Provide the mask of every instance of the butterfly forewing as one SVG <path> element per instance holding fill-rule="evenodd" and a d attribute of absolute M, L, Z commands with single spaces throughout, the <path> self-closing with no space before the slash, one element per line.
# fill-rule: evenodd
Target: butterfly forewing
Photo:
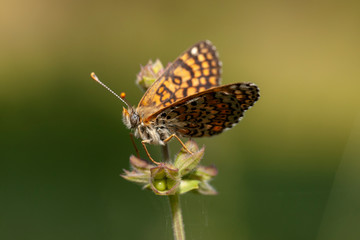
<path fill-rule="evenodd" d="M 186 137 L 199 137 L 216 135 L 220 133 L 224 130 L 233 127 L 243 116 L 244 112 L 254 104 L 259 97 L 259 91 L 256 85 L 251 83 L 237 83 L 218 87 L 216 87 L 187 97 L 167 108 L 158 115 L 158 122 L 165 122 L 168 128 L 169 128 L 180 135 Z"/>
<path fill-rule="evenodd" d="M 138 109 L 143 118 L 148 120 L 156 116 L 155 113 L 187 97 L 213 87 L 219 86 L 220 82 L 221 66 L 216 49 L 209 41 L 203 41 L 194 45 L 185 52 L 171 64 L 146 92 L 139 103 Z"/>

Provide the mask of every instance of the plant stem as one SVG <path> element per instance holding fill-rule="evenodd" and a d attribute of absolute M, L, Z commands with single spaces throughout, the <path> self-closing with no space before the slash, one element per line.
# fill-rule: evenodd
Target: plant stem
<path fill-rule="evenodd" d="M 174 194 L 176 195 L 168 195 L 172 214 L 173 232 L 175 240 L 185 240 L 185 234 L 183 221 L 180 203 L 180 198 L 178 193 Z"/>
<path fill-rule="evenodd" d="M 177 240 L 185 240 L 185 234 L 183 221 L 181 208 L 180 201 L 180 197 L 179 193 L 175 193 L 177 194 L 167 196 L 169 197 L 169 201 L 172 214 L 172 220 L 174 239 Z M 168 145 L 166 145 L 162 147 L 163 160 L 168 163 L 170 160 Z"/>
<path fill-rule="evenodd" d="M 168 145 L 167 144 L 163 146 L 161 146 L 161 148 L 163 157 L 163 161 L 166 162 L 170 162 L 170 157 Z"/>

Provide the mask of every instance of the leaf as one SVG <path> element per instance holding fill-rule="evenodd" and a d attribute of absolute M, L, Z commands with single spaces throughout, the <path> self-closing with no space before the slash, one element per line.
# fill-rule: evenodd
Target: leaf
<path fill-rule="evenodd" d="M 179 187 L 180 191 L 180 194 L 183 194 L 192 190 L 198 189 L 199 187 L 200 181 L 196 180 L 183 180 L 185 181 L 181 181 L 181 183 Z"/>
<path fill-rule="evenodd" d="M 178 168 L 181 177 L 189 173 L 195 169 L 197 167 L 204 155 L 205 148 L 204 147 L 198 151 L 193 153 L 194 154 L 181 155 L 176 159 L 174 164 L 176 168 Z"/>

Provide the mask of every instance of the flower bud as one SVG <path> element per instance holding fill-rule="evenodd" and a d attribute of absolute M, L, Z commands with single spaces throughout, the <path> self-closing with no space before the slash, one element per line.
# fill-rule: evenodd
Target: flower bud
<path fill-rule="evenodd" d="M 164 68 L 162 64 L 158 58 L 153 64 L 151 60 L 144 66 L 141 66 L 141 70 L 137 76 L 136 83 L 143 91 L 145 91 L 154 83 L 156 79 L 158 79 L 164 71 Z"/>
<path fill-rule="evenodd" d="M 171 195 L 176 193 L 178 189 L 177 188 L 180 183 L 180 177 L 179 179 L 178 169 L 175 169 L 168 165 L 163 163 L 162 163 L 157 166 L 150 169 L 150 174 L 151 178 L 150 185 L 151 189 L 158 195 Z"/>
<path fill-rule="evenodd" d="M 121 176 L 126 179 L 133 182 L 142 184 L 144 188 L 151 189 L 156 195 L 172 195 L 178 192 L 181 194 L 191 191 L 206 195 L 212 195 L 217 194 L 216 190 L 209 183 L 218 173 L 217 169 L 213 166 L 201 166 L 199 164 L 204 155 L 204 147 L 199 150 L 198 146 L 194 141 L 190 140 L 184 144 L 193 153 L 191 154 L 182 149 L 175 157 L 174 163 L 160 163 L 159 165 L 155 165 L 139 158 L 134 156 L 130 156 L 130 163 L 132 171 L 123 170 L 125 172 Z"/>

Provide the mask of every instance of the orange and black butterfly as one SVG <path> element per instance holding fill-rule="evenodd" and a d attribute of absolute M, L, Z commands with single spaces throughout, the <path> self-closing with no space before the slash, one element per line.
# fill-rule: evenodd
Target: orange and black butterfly
<path fill-rule="evenodd" d="M 150 159 L 156 163 L 150 156 L 145 147 L 145 143 L 163 145 L 173 137 L 176 137 L 185 148 L 179 137 L 206 137 L 216 135 L 236 125 L 243 116 L 244 112 L 252 106 L 259 99 L 259 89 L 254 83 L 236 83 L 220 86 L 221 78 L 221 66 L 215 46 L 209 41 L 201 41 L 191 47 L 166 68 L 162 75 L 150 86 L 143 96 L 136 108 L 130 106 L 121 98 L 129 108 L 123 110 L 123 122 L 130 129 L 134 130 L 135 137 L 142 139 L 142 143 Z M 95 74 L 91 73 L 93 78 L 107 88 L 107 87 L 98 80 Z"/>

